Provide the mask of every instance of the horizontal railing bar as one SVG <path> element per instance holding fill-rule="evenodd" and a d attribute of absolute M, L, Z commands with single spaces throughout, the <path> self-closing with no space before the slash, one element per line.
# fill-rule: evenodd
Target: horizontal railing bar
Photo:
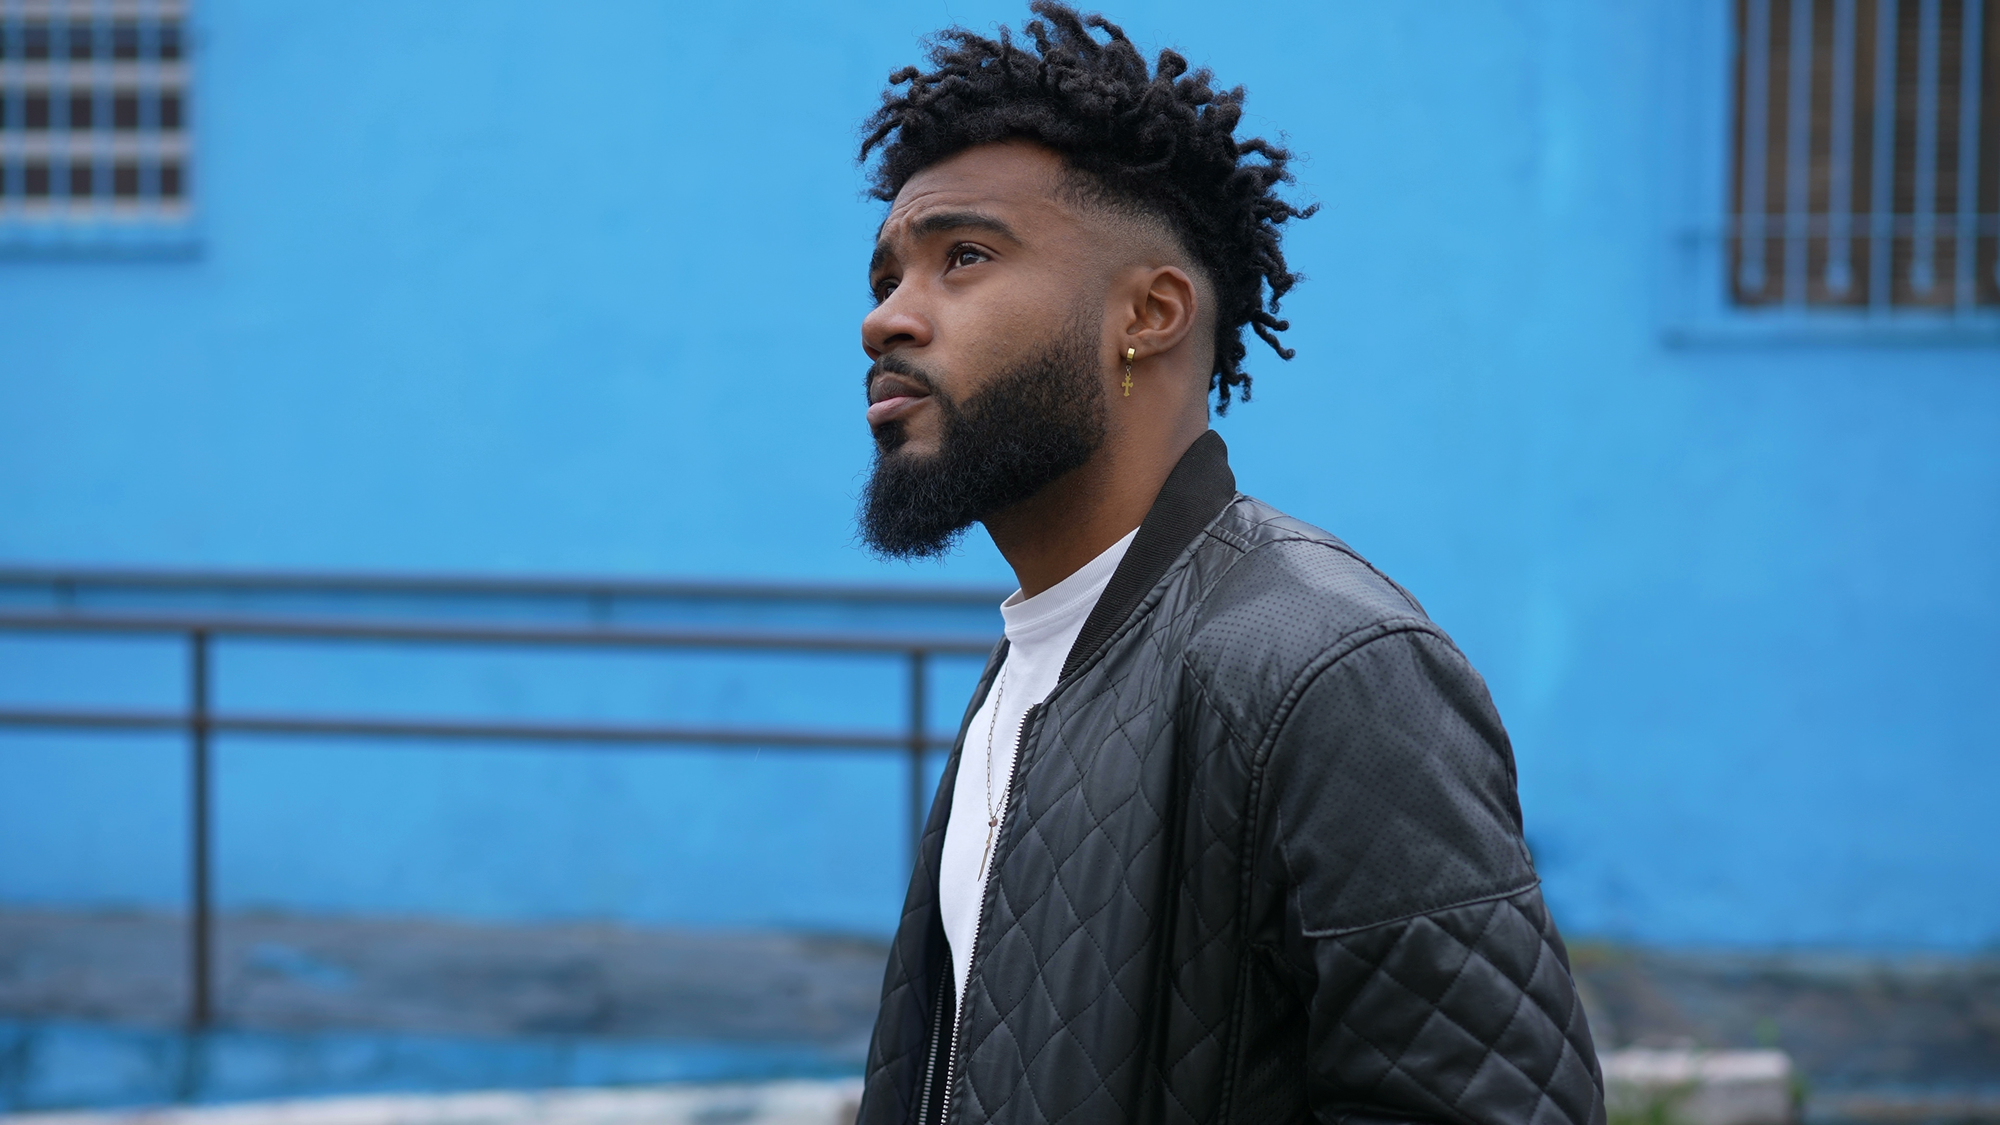
<path fill-rule="evenodd" d="M 429 595 L 615 597 L 800 602 L 899 603 L 993 608 L 1010 592 L 999 588 L 942 588 L 938 587 L 589 578 L 560 576 L 526 577 L 439 574 L 403 575 L 378 573 L 217 571 L 49 567 L 0 567 L 0 585 L 65 585 L 78 589 L 97 588 L 340 593 L 405 593 Z"/>
<path fill-rule="evenodd" d="M 612 744 L 697 744 L 746 748 L 775 747 L 811 749 L 910 750 L 909 732 L 826 731 L 805 729 L 701 728 L 694 727 L 423 720 L 241 714 L 211 714 L 204 720 L 211 731 L 283 735 L 355 736 L 372 738 L 601 743 Z M 0 709 L 0 727 L 140 731 L 179 731 L 188 728 L 192 716 L 180 712 L 27 709 Z M 927 736 L 926 749 L 949 749 L 951 740 Z"/>
<path fill-rule="evenodd" d="M 984 656 L 995 642 L 965 637 L 820 633 L 764 633 L 748 631 L 673 630 L 596 627 L 475 626 L 440 622 L 375 621 L 164 615 L 69 613 L 0 613 L 0 630 L 153 634 L 184 634 L 200 632 L 224 636 L 366 641 L 371 640 L 528 646 L 682 648 L 869 654 L 933 653 L 943 655 Z"/>

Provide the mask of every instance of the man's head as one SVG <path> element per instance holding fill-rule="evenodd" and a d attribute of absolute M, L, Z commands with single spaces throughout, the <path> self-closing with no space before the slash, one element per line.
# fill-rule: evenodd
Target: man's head
<path fill-rule="evenodd" d="M 863 509 L 863 534 L 877 551 L 902 557 L 941 553 L 969 525 L 1013 508 L 1112 449 L 1206 426 L 1209 393 L 1225 411 L 1235 390 L 1249 394 L 1242 329 L 1248 325 L 1283 357 L 1277 303 L 1295 282 L 1279 247 L 1281 223 L 1308 214 L 1275 197 L 1289 154 L 1261 140 L 1236 141 L 1243 91 L 1214 92 L 1208 75 L 1167 50 L 1151 68 L 1115 25 L 1044 0 L 1024 30 L 1034 49 L 953 29 L 932 48 L 930 74 L 911 67 L 895 74 L 861 151 L 877 153 L 873 193 L 892 204 L 871 261 L 869 283 L 877 304 L 863 324 L 877 465 Z M 1136 398 L 1124 378 L 1129 362 L 1140 381 Z"/>

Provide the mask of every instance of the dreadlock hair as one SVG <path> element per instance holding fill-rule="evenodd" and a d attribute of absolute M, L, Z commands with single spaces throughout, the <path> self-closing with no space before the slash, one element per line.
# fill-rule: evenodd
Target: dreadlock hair
<path fill-rule="evenodd" d="M 1273 193 L 1276 185 L 1291 180 L 1288 151 L 1258 137 L 1238 142 L 1232 134 L 1243 113 L 1244 88 L 1216 91 L 1208 68 L 1194 69 L 1174 50 L 1163 50 L 1152 69 L 1118 25 L 1052 0 L 1033 0 L 1034 19 L 1022 28 L 1034 50 L 1024 49 L 1004 27 L 997 41 L 958 27 L 941 32 L 930 42 L 931 73 L 910 65 L 891 74 L 881 107 L 866 121 L 861 160 L 880 149 L 871 177 L 873 197 L 890 202 L 914 174 L 974 146 L 1012 139 L 1031 140 L 1060 154 L 1083 195 L 1120 210 L 1162 219 L 1209 278 L 1218 300 L 1210 387 L 1217 397 L 1217 413 L 1226 413 L 1234 390 L 1251 397 L 1242 330 L 1247 325 L 1284 360 L 1295 356 L 1276 336 L 1290 324 L 1276 315 L 1281 299 L 1302 278 L 1289 270 L 1280 245 L 1283 223 L 1314 214 L 1317 204 L 1299 210 Z"/>

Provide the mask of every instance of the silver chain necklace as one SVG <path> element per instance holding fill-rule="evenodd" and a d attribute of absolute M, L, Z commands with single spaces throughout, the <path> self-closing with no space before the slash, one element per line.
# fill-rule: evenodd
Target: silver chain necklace
<path fill-rule="evenodd" d="M 987 837 L 979 874 L 982 884 L 985 879 L 1000 819 L 1000 811 L 993 806 L 993 764 L 996 753 L 994 739 L 997 728 L 997 720 L 1004 698 L 1004 690 L 1008 667 L 1004 664 L 996 680 L 993 706 L 989 716 L 989 728 L 985 759 L 985 806 L 989 816 Z"/>

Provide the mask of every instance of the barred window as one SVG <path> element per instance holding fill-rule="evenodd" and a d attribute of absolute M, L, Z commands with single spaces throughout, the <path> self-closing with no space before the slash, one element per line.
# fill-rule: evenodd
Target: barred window
<path fill-rule="evenodd" d="M 1738 0 L 1733 195 L 1729 268 L 1731 301 L 1738 306 L 1971 314 L 2000 307 L 2000 26 L 1992 0 Z"/>
<path fill-rule="evenodd" d="M 189 49 L 185 0 L 0 0 L 0 234 L 33 236 L 181 224 L 191 215 Z"/>

